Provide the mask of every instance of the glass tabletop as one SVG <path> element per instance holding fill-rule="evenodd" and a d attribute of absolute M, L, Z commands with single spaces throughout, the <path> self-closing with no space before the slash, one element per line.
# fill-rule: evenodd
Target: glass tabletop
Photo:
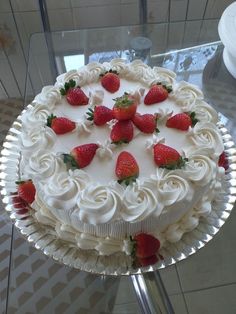
<path fill-rule="evenodd" d="M 236 313 L 236 272 L 234 264 L 236 239 L 235 235 L 236 221 L 236 214 L 234 209 L 231 216 L 218 234 L 201 250 L 185 260 L 160 271 L 154 276 L 147 277 L 145 283 L 134 277 L 114 277 L 93 275 L 58 264 L 30 245 L 9 222 L 5 216 L 4 220 L 7 226 L 7 250 L 10 255 L 8 276 L 5 282 L 6 313 L 129 313 L 167 313 L 167 306 L 163 311 L 154 304 L 159 302 L 156 292 L 158 284 L 163 282 L 175 313 L 179 314 L 216 313 Z M 57 75 L 93 61 L 105 62 L 115 58 L 125 58 L 127 62 L 140 58 L 150 66 L 161 66 L 172 70 L 177 73 L 177 80 L 184 80 L 197 85 L 204 91 L 206 98 L 218 112 L 222 113 L 222 119 L 235 140 L 236 138 L 236 129 L 234 125 L 236 114 L 236 80 L 231 77 L 224 65 L 222 58 L 223 47 L 219 39 L 217 30 L 218 20 L 200 20 L 121 27 L 58 32 L 46 34 L 40 33 L 31 35 L 25 93 L 25 106 L 38 94 L 43 86 L 53 84 Z"/>

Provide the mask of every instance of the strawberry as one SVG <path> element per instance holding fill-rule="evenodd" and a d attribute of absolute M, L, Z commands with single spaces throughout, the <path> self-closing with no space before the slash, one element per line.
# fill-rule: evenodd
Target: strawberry
<path fill-rule="evenodd" d="M 136 113 L 132 119 L 132 120 L 134 124 L 141 132 L 149 134 L 150 133 L 158 132 L 157 125 L 157 120 L 155 115 L 151 114 L 144 114 L 142 115 L 138 113 Z"/>
<path fill-rule="evenodd" d="M 106 72 L 105 74 L 101 74 L 101 84 L 108 92 L 113 93 L 114 93 L 119 90 L 120 86 L 120 79 L 118 75 L 117 71 L 109 70 L 111 71 Z"/>
<path fill-rule="evenodd" d="M 221 155 L 219 157 L 218 163 L 219 167 L 222 167 L 226 170 L 224 171 L 228 170 L 229 166 L 229 164 L 227 156 L 225 152 L 223 151 Z"/>
<path fill-rule="evenodd" d="M 113 111 L 105 106 L 95 106 L 94 110 L 90 108 L 89 108 L 87 113 L 88 117 L 87 120 L 92 121 L 94 121 L 94 124 L 98 126 L 103 125 L 113 119 Z"/>
<path fill-rule="evenodd" d="M 144 99 L 144 104 L 149 105 L 157 103 L 164 101 L 168 97 L 168 93 L 172 91 L 172 88 L 169 86 L 164 85 L 164 84 L 159 83 L 152 86 L 146 95 Z"/>
<path fill-rule="evenodd" d="M 64 162 L 70 166 L 68 167 L 75 168 L 83 168 L 89 165 L 93 159 L 97 150 L 99 146 L 97 144 L 91 143 L 89 144 L 84 144 L 73 148 L 70 154 L 63 154 L 64 158 Z"/>
<path fill-rule="evenodd" d="M 143 267 L 144 267 L 156 264 L 159 260 L 158 256 L 157 255 L 153 255 L 145 258 L 137 258 L 134 264 L 134 266 Z"/>
<path fill-rule="evenodd" d="M 160 241 L 152 235 L 144 233 L 142 233 L 135 235 L 132 239 L 133 242 L 134 240 L 134 244 L 135 256 L 139 258 L 147 258 L 157 254 L 159 249 L 160 249 Z"/>
<path fill-rule="evenodd" d="M 76 88 L 76 82 L 72 79 L 68 81 L 70 82 L 66 82 L 64 86 L 64 88 L 60 89 L 60 91 L 61 95 L 66 96 L 66 98 L 69 104 L 73 105 L 71 106 L 76 106 L 87 105 L 89 101 L 89 99 L 85 94 L 82 89 L 78 86 Z"/>
<path fill-rule="evenodd" d="M 110 134 L 110 138 L 112 142 L 112 143 L 116 144 L 129 143 L 133 138 L 133 125 L 131 121 L 132 120 L 126 120 L 122 121 L 117 121 L 115 125 L 113 126 Z"/>
<path fill-rule="evenodd" d="M 19 195 L 14 196 L 12 198 L 12 202 L 14 206 L 14 208 L 19 209 L 24 209 L 27 205 L 28 203 L 22 199 Z"/>
<path fill-rule="evenodd" d="M 178 129 L 183 131 L 187 131 L 188 130 L 190 126 L 194 126 L 198 121 L 195 117 L 195 112 L 191 112 L 190 114 L 186 113 L 179 113 L 171 117 L 167 120 L 166 125 L 167 127 L 172 128 Z"/>
<path fill-rule="evenodd" d="M 154 160 L 157 166 L 162 168 L 166 168 L 170 170 L 171 170 L 183 167 L 185 163 L 187 160 L 186 158 L 182 158 L 178 152 L 176 150 L 169 146 L 159 143 L 153 147 L 154 153 Z"/>
<path fill-rule="evenodd" d="M 115 99 L 115 103 L 113 107 L 113 114 L 115 119 L 120 120 L 128 120 L 132 118 L 136 112 L 137 108 L 137 103 L 135 99 L 130 95 L 126 93 L 124 93 L 124 95 Z"/>
<path fill-rule="evenodd" d="M 76 125 L 75 122 L 72 121 L 64 117 L 57 117 L 52 114 L 47 118 L 47 126 L 52 128 L 56 134 L 64 134 L 70 132 L 75 129 Z"/>
<path fill-rule="evenodd" d="M 34 201 L 35 197 L 36 191 L 35 187 L 32 181 L 30 180 L 26 180 L 28 181 L 17 181 L 16 183 L 18 186 L 18 194 L 20 198 L 21 199 L 27 203 L 30 204 Z"/>
<path fill-rule="evenodd" d="M 127 185 L 132 182 L 135 181 L 139 174 L 139 167 L 136 160 L 135 159 L 129 152 L 125 151 L 124 151 L 120 153 L 117 159 L 115 173 L 119 180 L 117 181 L 120 183 L 124 182 Z"/>

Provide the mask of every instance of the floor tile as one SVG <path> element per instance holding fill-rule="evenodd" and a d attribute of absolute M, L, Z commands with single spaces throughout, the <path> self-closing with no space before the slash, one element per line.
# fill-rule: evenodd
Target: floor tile
<path fill-rule="evenodd" d="M 111 314 L 141 314 L 141 311 L 139 307 L 138 303 L 127 303 L 129 304 L 125 304 L 115 305 Z"/>
<path fill-rule="evenodd" d="M 235 299 L 236 291 L 236 284 L 225 286 L 209 289 L 188 293 L 185 294 L 187 304 L 188 308 L 189 314 L 231 314 L 236 313 L 236 297 Z"/>
<path fill-rule="evenodd" d="M 236 270 L 235 265 L 236 253 L 235 249 L 236 243 L 235 231 L 236 227 L 236 208 L 234 208 L 231 215 L 228 220 L 216 236 L 207 245 L 192 256 L 176 265 L 179 273 L 183 289 L 185 291 L 197 290 L 231 283 L 236 283 Z"/>
<path fill-rule="evenodd" d="M 134 288 L 132 282 L 131 277 L 127 276 L 125 276 L 120 278 L 120 282 L 119 285 L 115 302 L 115 304 L 119 305 L 117 304 L 133 303 L 137 302 L 137 300 Z"/>
<path fill-rule="evenodd" d="M 170 296 L 170 301 L 171 303 L 175 314 L 187 314 L 187 312 L 183 296 L 180 294 L 176 295 L 174 295 Z"/>
<path fill-rule="evenodd" d="M 165 269 L 160 270 L 160 274 L 163 281 L 163 283 L 168 294 L 169 295 L 178 294 L 181 292 L 177 274 L 175 265 L 171 266 L 170 266 Z"/>

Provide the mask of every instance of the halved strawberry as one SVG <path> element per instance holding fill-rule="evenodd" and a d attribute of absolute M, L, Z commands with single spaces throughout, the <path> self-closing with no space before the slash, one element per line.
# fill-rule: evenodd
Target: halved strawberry
<path fill-rule="evenodd" d="M 136 112 L 137 108 L 137 102 L 132 95 L 127 94 L 129 93 L 124 93 L 124 95 L 115 99 L 115 103 L 113 107 L 113 115 L 115 119 L 120 120 L 128 120 L 132 118 Z"/>
<path fill-rule="evenodd" d="M 70 132 L 75 129 L 76 125 L 75 122 L 71 121 L 71 120 L 64 117 L 57 117 L 52 114 L 48 117 L 47 122 L 47 126 L 51 127 L 53 129 L 56 134 L 64 134 Z"/>
<path fill-rule="evenodd" d="M 133 138 L 133 125 L 131 121 L 132 120 L 123 120 L 125 121 L 120 120 L 122 121 L 117 121 L 114 126 L 113 126 L 110 134 L 110 138 L 112 142 L 112 143 L 116 144 L 129 143 Z"/>
<path fill-rule="evenodd" d="M 72 79 L 68 81 L 70 82 L 66 82 L 64 86 L 64 88 L 60 89 L 60 91 L 61 95 L 66 96 L 66 98 L 69 104 L 73 105 L 71 106 L 76 106 L 87 105 L 89 101 L 89 99 L 85 94 L 82 89 L 78 86 L 76 88 L 76 82 Z"/>
<path fill-rule="evenodd" d="M 152 133 L 160 131 L 157 128 L 157 119 L 155 115 L 151 114 L 141 114 L 136 112 L 132 120 L 134 124 L 141 132 L 149 134 Z"/>
<path fill-rule="evenodd" d="M 219 167 L 222 167 L 226 170 L 224 171 L 228 170 L 229 166 L 229 163 L 226 153 L 223 151 L 221 155 L 219 157 L 218 163 Z"/>
<path fill-rule="evenodd" d="M 88 143 L 90 144 L 84 144 L 73 148 L 70 154 L 63 154 L 64 158 L 64 162 L 70 166 L 68 167 L 75 168 L 83 168 L 89 165 L 93 159 L 97 150 L 99 146 L 97 144 L 93 143 Z"/>
<path fill-rule="evenodd" d="M 146 95 L 144 99 L 144 104 L 149 105 L 150 105 L 161 102 L 168 98 L 168 93 L 172 91 L 172 89 L 171 87 L 161 83 L 159 83 L 152 86 Z"/>
<path fill-rule="evenodd" d="M 167 127 L 172 128 L 178 129 L 183 131 L 187 131 L 188 130 L 190 126 L 194 126 L 198 121 L 195 117 L 195 112 L 191 112 L 190 114 L 186 113 L 179 113 L 171 117 L 167 120 L 166 125 Z"/>
<path fill-rule="evenodd" d="M 36 191 L 35 187 L 31 179 L 26 181 L 17 181 L 16 183 L 18 186 L 17 190 L 18 192 L 19 197 L 24 201 L 29 204 L 30 204 L 34 201 L 35 197 Z"/>
<path fill-rule="evenodd" d="M 176 169 L 178 168 L 182 168 L 187 160 L 187 158 L 182 158 L 180 154 L 173 148 L 169 146 L 159 143 L 153 146 L 154 153 L 154 160 L 157 166 L 162 168 L 166 168 L 170 170 Z"/>
<path fill-rule="evenodd" d="M 94 124 L 98 126 L 104 125 L 105 123 L 110 121 L 114 118 L 113 115 L 113 111 L 107 107 L 105 106 L 95 106 L 94 110 L 91 108 L 89 108 L 87 113 L 88 117 L 87 120 L 92 121 L 94 121 Z"/>
<path fill-rule="evenodd" d="M 117 177 L 118 177 L 118 182 L 120 183 L 124 182 L 127 185 L 134 181 L 135 181 L 139 174 L 139 167 L 136 160 L 129 152 L 125 151 L 124 151 L 120 153 L 117 159 L 115 172 Z"/>
<path fill-rule="evenodd" d="M 120 79 L 117 71 L 109 70 L 109 71 L 105 73 L 100 75 L 101 77 L 101 83 L 104 88 L 111 93 L 114 93 L 119 90 L 120 86 Z"/>

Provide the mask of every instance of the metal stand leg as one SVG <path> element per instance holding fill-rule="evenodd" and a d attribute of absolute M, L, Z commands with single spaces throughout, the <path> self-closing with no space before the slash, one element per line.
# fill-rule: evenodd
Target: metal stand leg
<path fill-rule="evenodd" d="M 48 49 L 49 59 L 51 70 L 52 77 L 52 81 L 55 81 L 57 76 L 58 76 L 58 72 L 55 58 L 55 54 L 53 44 L 48 15 L 47 8 L 45 0 L 38 0 L 41 17 L 44 31 L 46 41 Z"/>
<path fill-rule="evenodd" d="M 147 314 L 175 314 L 166 291 L 159 272 L 157 271 L 155 272 L 150 272 L 139 275 L 132 275 L 131 277 L 133 284 L 140 306 L 142 313 Z"/>

